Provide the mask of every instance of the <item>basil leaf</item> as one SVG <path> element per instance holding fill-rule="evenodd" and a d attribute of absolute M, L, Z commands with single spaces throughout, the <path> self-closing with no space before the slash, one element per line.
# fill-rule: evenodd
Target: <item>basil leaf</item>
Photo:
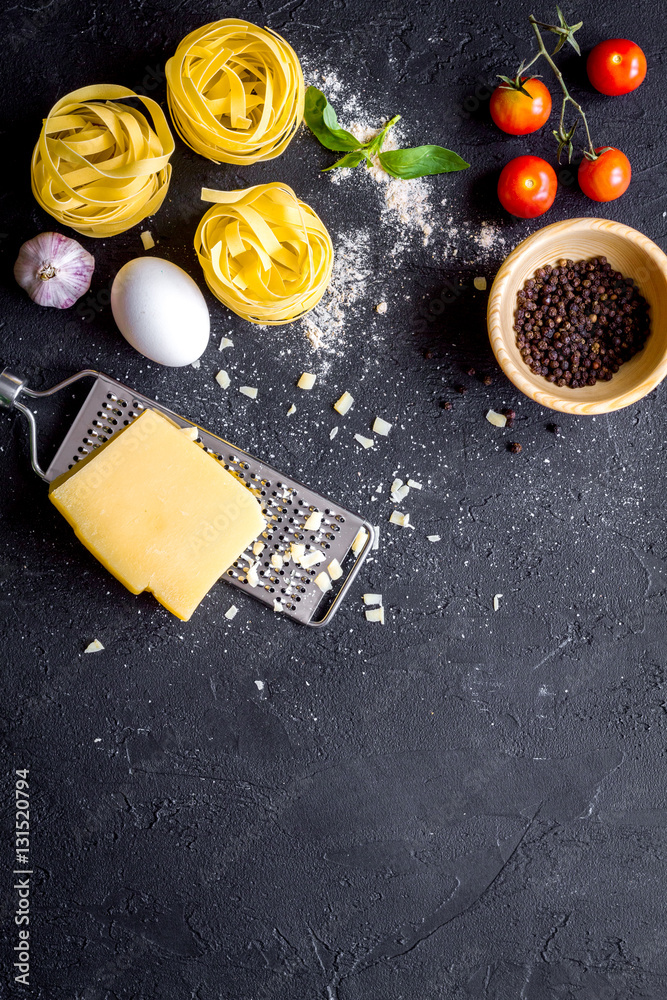
<path fill-rule="evenodd" d="M 306 123 L 322 145 L 331 150 L 338 151 L 359 150 L 363 144 L 351 133 L 339 127 L 336 113 L 324 94 L 315 87 L 311 86 L 307 89 L 305 97 L 304 116 Z"/>
<path fill-rule="evenodd" d="M 379 153 L 379 160 L 384 170 L 392 176 L 404 179 L 408 179 L 466 169 L 471 166 L 454 152 L 436 145 L 426 145 L 418 147 L 393 150 Z"/>
<path fill-rule="evenodd" d="M 371 156 L 379 152 L 381 149 L 387 134 L 392 127 L 399 121 L 401 117 L 399 114 L 390 119 L 375 138 L 369 141 L 366 145 L 369 156 Z"/>
<path fill-rule="evenodd" d="M 322 172 L 327 172 L 339 167 L 355 168 L 366 156 L 366 149 L 360 149 L 348 153 L 329 167 L 325 168 Z"/>

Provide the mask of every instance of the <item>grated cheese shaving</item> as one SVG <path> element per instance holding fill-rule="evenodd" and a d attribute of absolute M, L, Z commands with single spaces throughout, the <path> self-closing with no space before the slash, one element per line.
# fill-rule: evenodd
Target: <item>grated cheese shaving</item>
<path fill-rule="evenodd" d="M 253 546 L 253 554 L 258 557 L 262 552 L 265 547 L 265 543 L 260 541 L 256 541 Z"/>
<path fill-rule="evenodd" d="M 370 622 L 376 622 L 385 625 L 384 610 L 383 606 L 366 610 L 365 613 L 366 620 Z"/>
<path fill-rule="evenodd" d="M 233 604 L 225 613 L 224 617 L 229 620 L 231 620 L 236 616 L 238 612 L 238 608 Z"/>
<path fill-rule="evenodd" d="M 373 432 L 386 437 L 391 429 L 392 424 L 380 417 L 376 417 L 372 426 Z"/>
<path fill-rule="evenodd" d="M 334 558 L 329 564 L 328 569 L 328 573 L 332 580 L 337 580 L 341 578 L 343 574 L 343 571 L 338 560 Z"/>
<path fill-rule="evenodd" d="M 292 403 L 286 415 L 293 415 L 296 411 L 296 406 Z"/>
<path fill-rule="evenodd" d="M 316 382 L 316 375 L 311 373 L 304 372 L 300 377 L 297 383 L 297 387 L 303 390 L 311 390 Z"/>
<path fill-rule="evenodd" d="M 494 612 L 498 611 L 500 607 L 500 601 L 503 597 L 503 594 L 496 594 L 493 598 L 493 608 Z"/>
<path fill-rule="evenodd" d="M 320 529 L 323 516 L 322 511 L 315 510 L 308 516 L 304 524 L 304 528 L 307 530 L 311 530 L 316 531 Z"/>
<path fill-rule="evenodd" d="M 365 604 L 370 606 L 373 605 L 382 605 L 382 594 L 372 594 L 368 593 L 362 595 L 362 599 Z"/>
<path fill-rule="evenodd" d="M 408 479 L 407 482 L 408 487 L 412 489 L 422 490 L 423 487 L 422 484 L 412 479 Z"/>
<path fill-rule="evenodd" d="M 232 340 L 224 336 L 221 340 L 219 347 L 219 352 L 231 347 L 235 346 Z"/>
<path fill-rule="evenodd" d="M 388 306 L 386 301 L 382 301 L 377 304 L 375 308 L 376 308 L 377 313 L 382 314 L 380 315 L 386 314 Z"/>
<path fill-rule="evenodd" d="M 282 556 L 278 553 L 274 553 L 271 557 L 271 564 L 274 569 L 279 570 L 283 568 L 284 561 Z"/>
<path fill-rule="evenodd" d="M 144 250 L 149 250 L 155 247 L 155 242 L 152 235 L 150 231 L 143 231 L 140 235 Z"/>
<path fill-rule="evenodd" d="M 324 553 L 320 551 L 312 551 L 301 557 L 301 566 L 305 569 L 310 569 L 315 566 L 324 561 L 325 557 Z"/>
<path fill-rule="evenodd" d="M 92 653 L 104 650 L 105 647 L 103 645 L 99 640 L 95 639 L 96 640 L 91 641 L 84 651 L 86 653 Z"/>
<path fill-rule="evenodd" d="M 331 581 L 327 573 L 324 571 L 314 578 L 314 582 L 323 593 L 325 593 L 331 589 Z"/>
<path fill-rule="evenodd" d="M 374 528 L 374 538 L 372 547 L 372 551 L 375 551 L 379 549 L 380 533 L 380 527 L 376 525 Z"/>
<path fill-rule="evenodd" d="M 335 438 L 338 433 L 339 428 L 336 426 L 331 429 L 329 436 L 331 441 Z"/>
<path fill-rule="evenodd" d="M 352 543 L 351 548 L 352 552 L 356 555 L 360 552 L 365 545 L 368 539 L 368 533 L 366 529 L 362 527 L 359 530 Z"/>
<path fill-rule="evenodd" d="M 216 381 L 223 389 L 227 389 L 231 382 L 230 378 L 227 372 L 223 370 L 220 370 L 215 377 Z"/>
<path fill-rule="evenodd" d="M 254 588 L 259 585 L 259 579 L 257 569 L 257 564 L 253 562 L 248 568 L 246 572 L 246 580 L 249 585 Z"/>
<path fill-rule="evenodd" d="M 345 391 L 337 401 L 333 404 L 334 408 L 339 414 L 344 415 L 348 412 L 354 403 L 354 399 L 349 392 Z"/>
<path fill-rule="evenodd" d="M 497 427 L 505 427 L 507 423 L 507 420 L 506 416 L 491 409 L 485 415 L 488 422 Z"/>
<path fill-rule="evenodd" d="M 374 442 L 373 440 L 355 432 L 354 439 L 366 449 L 374 447 Z"/>
<path fill-rule="evenodd" d="M 290 544 L 290 550 L 291 556 L 298 565 L 301 561 L 305 553 L 305 545 L 301 543 L 296 543 L 294 542 Z"/>
<path fill-rule="evenodd" d="M 239 392 L 250 398 L 257 399 L 258 389 L 254 387 L 244 386 L 239 386 Z"/>
<path fill-rule="evenodd" d="M 393 493 L 399 489 L 403 484 L 403 480 L 399 478 L 395 478 L 392 482 L 390 489 L 390 492 Z"/>
<path fill-rule="evenodd" d="M 437 534 L 427 535 L 427 541 L 434 543 L 437 542 L 441 540 L 441 536 Z"/>
<path fill-rule="evenodd" d="M 273 608 L 274 612 L 279 613 L 284 611 L 284 608 L 280 599 L 276 598 L 273 603 Z"/>
<path fill-rule="evenodd" d="M 391 494 L 392 501 L 396 503 L 400 503 L 408 494 L 410 490 L 410 486 L 406 484 L 401 486 Z"/>

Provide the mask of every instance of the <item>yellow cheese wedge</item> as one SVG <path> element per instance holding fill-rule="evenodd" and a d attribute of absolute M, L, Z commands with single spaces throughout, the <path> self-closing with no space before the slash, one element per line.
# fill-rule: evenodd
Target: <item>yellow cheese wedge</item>
<path fill-rule="evenodd" d="M 259 505 L 249 489 L 158 411 L 147 410 L 77 466 L 51 484 L 49 498 L 70 523 L 81 541 L 116 578 L 135 594 L 148 589 L 165 608 L 187 621 L 211 587 L 267 525 Z"/>

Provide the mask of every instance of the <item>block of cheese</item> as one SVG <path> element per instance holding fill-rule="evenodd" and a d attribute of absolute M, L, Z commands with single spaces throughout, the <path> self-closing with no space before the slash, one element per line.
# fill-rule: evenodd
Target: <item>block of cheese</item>
<path fill-rule="evenodd" d="M 150 590 L 159 602 L 176 616 L 187 621 L 208 591 L 266 525 L 260 506 L 248 488 L 161 413 L 148 409 L 74 468 L 51 484 L 49 495 L 53 503 L 73 527 L 79 539 L 107 569 L 134 594 Z"/>

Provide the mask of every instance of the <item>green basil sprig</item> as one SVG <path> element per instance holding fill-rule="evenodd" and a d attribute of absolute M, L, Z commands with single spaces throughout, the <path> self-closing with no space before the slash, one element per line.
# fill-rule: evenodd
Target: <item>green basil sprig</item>
<path fill-rule="evenodd" d="M 304 116 L 307 125 L 322 144 L 330 150 L 346 154 L 325 170 L 330 170 L 340 167 L 353 168 L 365 161 L 367 167 L 373 166 L 373 157 L 377 157 L 383 169 L 393 177 L 407 179 L 467 169 L 470 165 L 455 152 L 436 145 L 426 145 L 382 152 L 383 143 L 389 131 L 400 119 L 399 115 L 394 116 L 373 139 L 363 143 L 347 130 L 340 128 L 336 113 L 324 94 L 315 87 L 311 86 L 306 90 Z"/>

